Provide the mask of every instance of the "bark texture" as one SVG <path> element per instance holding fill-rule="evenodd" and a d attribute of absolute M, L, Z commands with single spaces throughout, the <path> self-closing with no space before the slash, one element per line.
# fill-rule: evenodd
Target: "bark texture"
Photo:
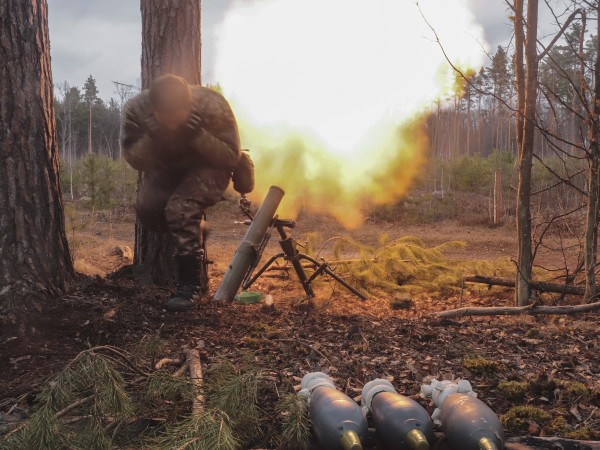
<path fill-rule="evenodd" d="M 517 147 L 520 151 L 523 140 L 524 110 L 525 100 L 525 78 L 524 55 L 524 48 L 525 42 L 523 14 L 524 14 L 523 0 L 514 0 L 514 15 L 515 43 L 514 64 L 516 87 L 517 100 L 516 131 Z"/>
<path fill-rule="evenodd" d="M 518 168 L 519 176 L 517 198 L 517 225 L 518 243 L 516 297 L 516 305 L 521 306 L 529 304 L 531 290 L 529 284 L 531 279 L 533 264 L 531 215 L 531 178 L 535 131 L 535 120 L 538 80 L 537 30 L 538 18 L 538 0 L 529 0 L 527 4 L 527 18 L 525 48 L 526 67 L 524 104 L 519 106 L 518 117 L 523 117 L 523 130 L 519 147 Z M 523 22 L 523 16 L 515 18 L 515 24 L 519 24 L 519 29 Z M 521 0 L 514 2 L 523 10 Z M 518 88 L 523 89 L 522 83 Z M 517 97 L 521 101 L 521 94 Z M 517 68 L 517 73 L 521 70 Z"/>
<path fill-rule="evenodd" d="M 201 0 L 141 0 L 142 28 L 142 87 L 146 89 L 154 78 L 167 73 L 172 73 L 184 77 L 190 84 L 201 84 Z M 171 238 L 167 235 L 146 230 L 138 219 L 136 226 L 135 263 L 142 265 L 151 275 L 154 282 L 161 284 L 174 279 L 175 267 L 173 258 L 174 248 Z"/>
<path fill-rule="evenodd" d="M 600 110 L 600 54 L 597 54 L 595 62 L 594 99 L 592 116 L 589 121 L 589 143 L 590 141 L 588 160 L 589 167 L 588 172 L 588 200 L 586 217 L 585 254 L 585 265 L 586 283 L 585 302 L 592 302 L 598 294 L 596 283 L 596 270 L 598 247 L 598 230 L 600 210 L 600 198 L 599 194 L 600 184 L 600 130 L 599 126 Z M 600 1 L 596 7 L 597 19 L 597 29 L 596 44 L 600 46 L 600 9 Z"/>
<path fill-rule="evenodd" d="M 0 4 L 0 299 L 5 296 L 14 301 L 14 287 L 21 291 L 44 292 L 54 295 L 63 293 L 68 287 L 74 272 L 64 228 L 64 214 L 58 174 L 59 170 L 48 30 L 46 0 L 3 0 Z"/>

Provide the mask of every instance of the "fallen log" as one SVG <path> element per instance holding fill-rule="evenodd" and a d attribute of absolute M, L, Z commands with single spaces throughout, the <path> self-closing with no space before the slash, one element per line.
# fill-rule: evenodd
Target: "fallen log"
<path fill-rule="evenodd" d="M 542 437 L 520 436 L 518 437 L 511 437 L 506 440 L 504 448 L 507 450 L 600 450 L 600 441 L 587 441 L 567 439 L 556 437 Z M 435 435 L 437 442 L 435 448 L 438 450 L 453 450 L 445 439 L 444 434 L 436 431 Z"/>
<path fill-rule="evenodd" d="M 509 438 L 505 446 L 506 450 L 554 450 L 558 449 L 563 450 L 600 450 L 600 441 L 586 441 L 565 439 L 556 437 L 535 437 L 525 436 L 523 437 L 517 437 Z"/>
<path fill-rule="evenodd" d="M 162 358 L 162 359 L 158 361 L 155 365 L 155 370 L 159 370 L 168 365 L 175 365 L 179 366 L 184 363 L 184 360 L 180 358 Z"/>
<path fill-rule="evenodd" d="M 189 370 L 190 378 L 196 389 L 196 394 L 193 400 L 192 413 L 195 415 L 201 415 L 204 411 L 204 397 L 202 394 L 203 374 L 198 350 L 192 349 L 188 349 L 184 352 Z"/>
<path fill-rule="evenodd" d="M 562 294 L 583 296 L 585 292 L 585 287 L 578 285 L 566 285 L 554 283 L 535 281 L 531 281 L 529 284 L 532 289 L 541 292 L 548 292 Z M 494 286 L 515 287 L 515 280 L 495 277 L 476 276 L 466 276 L 462 279 L 466 282 L 485 284 L 489 286 Z M 596 287 L 600 292 L 600 285 Z"/>
<path fill-rule="evenodd" d="M 520 307 L 467 307 L 444 311 L 436 313 L 436 316 L 442 318 L 454 318 L 468 316 L 485 316 L 514 315 L 571 315 L 600 311 L 600 302 L 588 304 L 569 306 L 538 306 L 532 305 Z"/>

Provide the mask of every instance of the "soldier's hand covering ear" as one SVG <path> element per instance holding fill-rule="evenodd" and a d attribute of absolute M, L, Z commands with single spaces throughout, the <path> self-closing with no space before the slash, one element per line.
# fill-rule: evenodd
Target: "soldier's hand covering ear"
<path fill-rule="evenodd" d="M 203 120 L 201 116 L 196 111 L 192 111 L 186 125 L 187 129 L 191 132 L 196 132 L 201 130 L 204 128 L 203 124 Z"/>
<path fill-rule="evenodd" d="M 161 125 L 153 114 L 146 116 L 144 123 L 147 130 L 149 136 L 154 140 L 159 140 L 162 134 L 161 131 Z"/>
<path fill-rule="evenodd" d="M 187 123 L 189 132 L 189 144 L 193 153 L 209 166 L 227 169 L 234 169 L 240 157 L 240 140 L 236 122 L 231 109 L 225 99 L 217 92 L 205 89 L 202 98 L 199 97 L 190 112 Z"/>

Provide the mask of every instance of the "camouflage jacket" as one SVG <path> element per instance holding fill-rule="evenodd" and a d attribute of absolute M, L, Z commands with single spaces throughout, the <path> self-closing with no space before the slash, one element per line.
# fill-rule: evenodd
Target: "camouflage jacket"
<path fill-rule="evenodd" d="M 200 86 L 192 86 L 192 110 L 202 118 L 202 127 L 187 133 L 179 133 L 159 139 L 151 136 L 147 124 L 153 113 L 151 108 L 148 90 L 143 91 L 126 104 L 123 111 L 120 137 L 125 159 L 134 168 L 142 171 L 156 169 L 182 169 L 200 165 L 230 170 L 235 167 L 240 157 L 240 140 L 236 121 L 230 106 L 222 95 L 210 89 Z"/>

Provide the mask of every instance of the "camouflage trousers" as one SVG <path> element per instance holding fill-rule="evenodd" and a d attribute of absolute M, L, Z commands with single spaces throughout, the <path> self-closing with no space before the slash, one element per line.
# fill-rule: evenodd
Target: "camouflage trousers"
<path fill-rule="evenodd" d="M 138 191 L 136 208 L 139 219 L 146 228 L 156 231 L 165 231 L 170 233 L 174 239 L 176 248 L 176 255 L 197 255 L 200 251 L 202 235 L 200 227 L 201 221 L 206 209 L 223 199 L 223 194 L 229 183 L 231 176 L 230 172 L 212 168 L 193 168 L 186 171 L 168 170 L 145 171 Z"/>

